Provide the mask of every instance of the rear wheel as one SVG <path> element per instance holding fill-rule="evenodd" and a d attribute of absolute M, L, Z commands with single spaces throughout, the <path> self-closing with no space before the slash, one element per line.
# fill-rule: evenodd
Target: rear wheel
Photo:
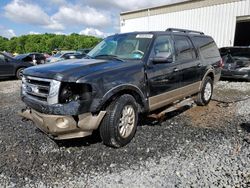
<path fill-rule="evenodd" d="M 23 70 L 26 68 L 19 68 L 16 72 L 16 78 L 20 80 L 22 79 L 23 75 Z"/>
<path fill-rule="evenodd" d="M 207 105 L 210 101 L 212 97 L 213 93 L 213 79 L 212 81 L 211 77 L 206 77 L 202 85 L 201 90 L 197 96 L 195 100 L 196 104 L 200 106 L 203 106 Z"/>
<path fill-rule="evenodd" d="M 126 94 L 121 96 L 114 101 L 108 106 L 106 110 L 107 112 L 100 126 L 100 135 L 104 144 L 109 146 L 118 148 L 124 146 L 130 142 L 134 136 L 135 135 L 138 119 L 138 111 L 137 104 L 134 98 L 130 95 Z"/>

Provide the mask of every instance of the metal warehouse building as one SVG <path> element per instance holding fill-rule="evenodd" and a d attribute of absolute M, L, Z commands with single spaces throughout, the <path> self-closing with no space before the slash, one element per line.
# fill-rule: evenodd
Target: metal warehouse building
<path fill-rule="evenodd" d="M 139 10 L 121 13 L 121 32 L 144 31 L 150 31 L 165 30 L 168 28 L 181 28 L 201 31 L 208 35 L 211 35 L 217 43 L 219 47 L 230 46 L 250 46 L 250 0 L 193 0 L 191 1 L 186 1 L 179 3 L 162 6 Z"/>

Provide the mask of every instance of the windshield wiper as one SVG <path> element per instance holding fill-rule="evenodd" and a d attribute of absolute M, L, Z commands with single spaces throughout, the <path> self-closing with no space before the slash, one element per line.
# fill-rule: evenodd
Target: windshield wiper
<path fill-rule="evenodd" d="M 112 59 L 124 62 L 125 61 L 121 59 L 115 55 L 103 54 L 102 55 L 98 55 L 94 57 L 95 59 L 102 58 Z"/>

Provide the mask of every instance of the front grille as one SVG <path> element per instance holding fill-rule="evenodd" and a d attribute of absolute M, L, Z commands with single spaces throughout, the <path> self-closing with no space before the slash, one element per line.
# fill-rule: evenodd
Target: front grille
<path fill-rule="evenodd" d="M 53 80 L 40 78 L 26 76 L 26 77 L 23 78 L 22 89 L 23 87 L 23 94 L 24 94 L 29 97 L 43 102 L 47 102 L 48 101 L 48 97 L 50 92 L 50 88 L 51 82 Z"/>

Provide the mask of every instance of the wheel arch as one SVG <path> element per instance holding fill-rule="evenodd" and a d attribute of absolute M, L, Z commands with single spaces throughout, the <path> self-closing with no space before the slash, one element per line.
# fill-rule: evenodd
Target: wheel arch
<path fill-rule="evenodd" d="M 203 77 L 202 78 L 201 84 L 200 85 L 199 90 L 201 90 L 201 89 L 206 77 L 210 77 L 214 83 L 215 79 L 215 73 L 214 69 L 210 68 L 212 69 L 207 70 Z"/>
<path fill-rule="evenodd" d="M 97 107 L 96 110 L 99 111 L 104 109 L 114 100 L 118 97 L 125 94 L 129 94 L 133 96 L 138 104 L 139 104 L 139 112 L 143 112 L 147 110 L 148 110 L 148 106 L 147 99 L 143 93 L 137 86 L 131 85 L 120 85 L 108 91 L 103 97 L 100 103 Z"/>

